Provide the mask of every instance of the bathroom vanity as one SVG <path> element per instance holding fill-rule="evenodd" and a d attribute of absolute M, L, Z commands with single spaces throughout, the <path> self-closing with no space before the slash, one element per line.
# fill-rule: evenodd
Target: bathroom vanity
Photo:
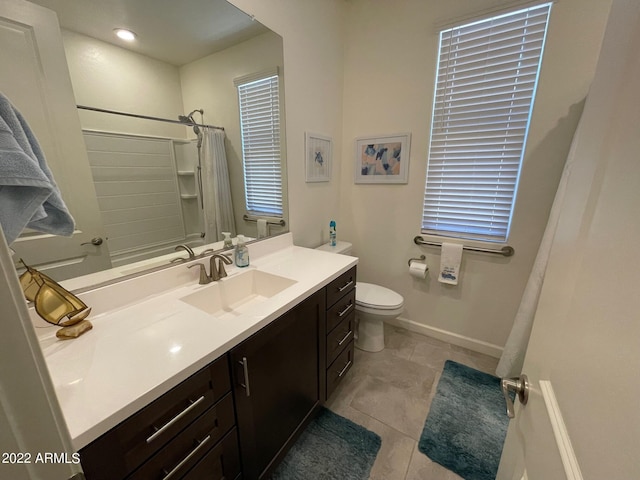
<path fill-rule="evenodd" d="M 134 302 L 109 309 L 93 318 L 94 330 L 76 340 L 42 344 L 56 390 L 87 479 L 134 479 L 267 478 L 317 410 L 353 364 L 353 320 L 356 259 L 293 246 L 289 234 L 256 244 L 251 252 L 252 269 L 229 270 L 229 278 L 215 284 L 199 286 L 191 268 L 188 286 L 181 284 Z M 152 280 L 169 286 L 174 279 L 159 277 Z M 170 268 L 184 276 L 185 265 Z M 253 284 L 250 293 L 242 293 L 247 283 Z M 167 270 L 152 275 L 170 275 Z M 150 287 L 139 284 L 141 292 Z"/>

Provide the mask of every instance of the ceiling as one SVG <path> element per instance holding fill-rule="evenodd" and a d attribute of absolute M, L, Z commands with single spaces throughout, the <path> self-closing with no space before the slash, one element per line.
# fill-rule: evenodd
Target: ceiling
<path fill-rule="evenodd" d="M 232 46 L 267 31 L 265 27 L 225 0 L 30 0 L 31 2 L 54 10 L 57 14 L 62 28 L 86 35 L 151 57 L 173 65 L 179 66 Z M 137 34 L 137 40 L 131 43 L 120 40 L 114 34 L 114 28 L 123 28 L 131 30 Z"/>

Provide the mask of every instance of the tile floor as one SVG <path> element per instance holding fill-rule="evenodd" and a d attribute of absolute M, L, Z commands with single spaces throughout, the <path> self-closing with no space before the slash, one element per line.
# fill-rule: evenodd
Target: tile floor
<path fill-rule="evenodd" d="M 494 375 L 497 359 L 399 328 L 385 325 L 385 349 L 377 353 L 368 353 L 356 349 L 354 365 L 327 403 L 328 408 L 380 435 L 382 444 L 370 476 L 370 480 L 453 480 L 462 478 L 430 460 L 416 448 L 445 360 L 449 359 Z"/>

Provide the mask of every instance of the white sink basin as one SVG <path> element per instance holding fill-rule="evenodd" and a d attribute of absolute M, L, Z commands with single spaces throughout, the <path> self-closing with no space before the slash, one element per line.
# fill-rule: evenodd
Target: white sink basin
<path fill-rule="evenodd" d="M 217 317 L 233 317 L 243 314 L 251 307 L 273 296 L 298 282 L 288 278 L 252 269 L 245 272 L 239 273 L 216 282 L 196 292 L 181 298 L 180 300 L 205 312 Z"/>

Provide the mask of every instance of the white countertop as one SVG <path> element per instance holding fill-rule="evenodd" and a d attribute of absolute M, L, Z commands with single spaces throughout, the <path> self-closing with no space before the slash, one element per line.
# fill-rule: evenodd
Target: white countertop
<path fill-rule="evenodd" d="M 77 339 L 64 341 L 55 339 L 56 327 L 39 331 L 39 337 L 52 380 L 75 448 L 80 449 L 232 348 L 356 264 L 357 258 L 293 246 L 290 234 L 249 246 L 252 268 L 296 280 L 294 285 L 250 308 L 240 316 L 233 319 L 216 318 L 180 300 L 183 296 L 211 285 L 197 285 L 197 267 L 189 270 L 183 265 L 125 281 L 81 296 L 94 307 L 94 314 L 89 318 L 95 328 Z M 229 276 L 248 270 L 228 267 Z M 188 279 L 180 285 L 172 286 L 176 277 Z M 153 283 L 164 289 L 153 293 Z M 140 291 L 138 299 L 133 301 L 132 292 Z"/>

